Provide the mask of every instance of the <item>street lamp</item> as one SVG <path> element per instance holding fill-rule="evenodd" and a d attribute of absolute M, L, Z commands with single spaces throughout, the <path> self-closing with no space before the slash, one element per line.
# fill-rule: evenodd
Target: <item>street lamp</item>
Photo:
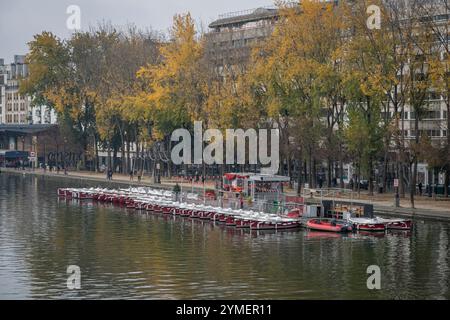
<path fill-rule="evenodd" d="M 159 161 L 156 165 L 157 173 L 157 183 L 159 184 L 161 183 L 160 170 L 160 165 Z"/>

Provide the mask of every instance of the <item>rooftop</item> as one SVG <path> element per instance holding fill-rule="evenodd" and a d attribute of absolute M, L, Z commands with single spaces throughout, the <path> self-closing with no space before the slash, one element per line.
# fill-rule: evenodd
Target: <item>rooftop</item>
<path fill-rule="evenodd" d="M 234 12 L 220 15 L 218 20 L 212 22 L 209 26 L 211 28 L 215 28 L 232 24 L 239 23 L 243 23 L 278 17 L 279 13 L 278 8 L 274 7 L 262 7 L 257 9 L 242 11 Z"/>
<path fill-rule="evenodd" d="M 33 125 L 25 124 L 0 124 L 0 133 L 6 133 L 27 134 L 34 134 L 46 131 L 57 127 L 57 125 L 51 124 L 31 124 Z"/>

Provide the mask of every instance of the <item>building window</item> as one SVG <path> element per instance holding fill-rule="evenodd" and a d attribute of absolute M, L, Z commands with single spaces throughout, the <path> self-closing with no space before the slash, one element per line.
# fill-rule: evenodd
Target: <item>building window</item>
<path fill-rule="evenodd" d="M 427 111 L 424 116 L 424 119 L 440 119 L 440 115 L 441 117 L 440 111 Z"/>

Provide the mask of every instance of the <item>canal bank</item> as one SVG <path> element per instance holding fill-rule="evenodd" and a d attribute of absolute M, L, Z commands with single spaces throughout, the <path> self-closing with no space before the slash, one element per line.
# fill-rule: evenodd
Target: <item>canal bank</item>
<path fill-rule="evenodd" d="M 19 175 L 31 175 L 45 177 L 51 179 L 67 179 L 71 181 L 88 182 L 98 182 L 100 186 L 105 187 L 105 186 L 113 188 L 118 187 L 141 186 L 159 189 L 172 190 L 176 182 L 170 181 L 164 181 L 160 184 L 156 184 L 152 183 L 146 178 L 139 182 L 135 180 L 130 180 L 126 175 L 115 175 L 112 181 L 107 180 L 102 174 L 87 172 L 69 172 L 66 176 L 63 172 L 57 173 L 40 170 L 18 170 L 6 168 L 2 168 L 0 173 L 9 173 Z M 431 220 L 450 222 L 450 202 L 445 201 L 449 208 L 447 209 L 437 208 L 429 201 L 424 205 L 415 209 L 403 207 L 396 208 L 385 201 L 367 200 L 356 200 L 360 203 L 372 204 L 374 208 L 374 213 L 386 216 L 400 217 Z M 185 190 L 191 190 L 200 193 L 205 190 L 214 189 L 212 184 L 205 186 L 197 184 L 196 185 L 183 183 L 182 186 Z M 326 197 L 320 198 L 307 198 L 305 199 L 308 204 L 314 204 L 324 200 L 334 200 L 334 198 Z M 350 201 L 350 199 L 339 198 L 339 200 L 346 200 Z M 287 195 L 295 195 L 288 192 Z"/>

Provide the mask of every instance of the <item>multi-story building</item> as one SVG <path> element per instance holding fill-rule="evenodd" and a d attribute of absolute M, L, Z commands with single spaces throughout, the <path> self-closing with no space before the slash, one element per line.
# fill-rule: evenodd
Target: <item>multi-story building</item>
<path fill-rule="evenodd" d="M 17 55 L 14 58 L 14 62 L 8 65 L 5 65 L 3 60 L 0 69 L 0 90 L 3 94 L 1 107 L 2 106 L 0 122 L 7 124 L 25 124 L 31 122 L 31 110 L 30 106 L 31 98 L 19 94 L 19 80 L 28 76 L 28 68 L 25 62 L 25 56 Z"/>
<path fill-rule="evenodd" d="M 5 65 L 4 59 L 0 59 L 0 124 L 52 124 L 56 123 L 56 113 L 45 106 L 41 106 L 33 108 L 31 105 L 31 100 L 29 96 L 22 96 L 19 92 L 19 84 L 20 80 L 28 76 L 28 67 L 25 61 L 25 56 L 21 55 L 15 55 L 13 63 Z"/>
<path fill-rule="evenodd" d="M 208 59 L 220 74 L 224 68 L 240 66 L 243 67 L 249 62 L 252 47 L 258 43 L 264 40 L 271 35 L 279 18 L 279 10 L 275 7 L 265 7 L 256 9 L 223 14 L 209 25 L 210 31 L 206 36 L 206 51 L 208 55 Z"/>
<path fill-rule="evenodd" d="M 5 94 L 6 74 L 6 68 L 4 65 L 4 59 L 0 59 L 0 124 L 4 122 L 4 113 L 6 109 L 5 108 Z"/>

